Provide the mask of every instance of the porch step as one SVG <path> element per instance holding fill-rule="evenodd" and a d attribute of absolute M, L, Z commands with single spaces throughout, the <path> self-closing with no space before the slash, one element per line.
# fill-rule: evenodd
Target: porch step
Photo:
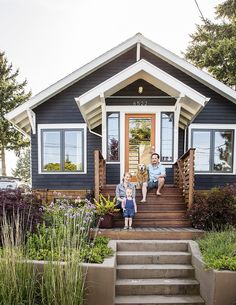
<path fill-rule="evenodd" d="M 141 189 L 136 190 L 136 199 L 138 211 L 133 220 L 133 227 L 138 228 L 143 228 L 141 227 L 150 228 L 162 228 L 166 227 L 181 228 L 190 227 L 192 222 L 187 218 L 186 213 L 187 208 L 180 190 L 176 187 L 172 185 L 165 185 L 162 192 L 162 196 L 156 196 L 156 190 L 154 189 L 150 190 L 147 195 L 147 202 L 143 203 L 140 202 L 142 198 Z M 122 213 L 117 213 L 113 219 L 113 224 L 114 228 L 122 228 L 124 225 L 124 221 Z M 102 192 L 103 195 L 113 197 L 115 196 L 115 185 L 104 185 Z"/>
<path fill-rule="evenodd" d="M 140 240 L 138 241 L 135 240 L 131 241 L 119 241 L 117 248 L 118 252 L 124 251 L 147 252 L 158 252 L 162 251 L 167 252 L 165 251 L 172 252 L 187 252 L 188 250 L 188 243 L 185 241 L 154 241 L 146 240 L 142 241 Z"/>
<path fill-rule="evenodd" d="M 202 305 L 205 303 L 204 302 L 200 296 L 190 296 L 182 295 L 178 296 L 174 295 L 174 296 L 153 295 L 149 295 L 145 296 L 141 295 L 138 295 L 134 296 L 117 296 L 115 300 L 115 305 L 167 305 Z"/>
<path fill-rule="evenodd" d="M 142 218 L 138 219 L 134 218 L 133 221 L 133 227 L 136 228 L 146 228 L 150 227 L 157 228 L 165 228 L 172 227 L 181 228 L 191 227 L 191 223 L 190 220 L 186 219 L 171 219 L 161 218 L 157 219 L 153 218 L 145 219 Z M 113 223 L 113 227 L 117 228 L 115 227 L 123 228 L 124 224 L 124 220 L 121 218 L 119 219 L 114 219 Z"/>

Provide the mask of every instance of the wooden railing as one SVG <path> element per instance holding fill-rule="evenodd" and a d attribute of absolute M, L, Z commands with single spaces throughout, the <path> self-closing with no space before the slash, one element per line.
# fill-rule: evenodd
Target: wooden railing
<path fill-rule="evenodd" d="M 193 202 L 194 192 L 194 162 L 195 148 L 190 148 L 185 154 L 180 157 L 174 165 L 174 184 L 182 190 L 186 205 L 187 205 L 188 209 L 191 208 Z"/>
<path fill-rule="evenodd" d="M 106 162 L 103 157 L 100 151 L 101 150 L 94 150 L 94 195 L 96 200 L 100 199 L 99 198 L 99 194 L 101 189 L 104 185 L 106 182 Z"/>

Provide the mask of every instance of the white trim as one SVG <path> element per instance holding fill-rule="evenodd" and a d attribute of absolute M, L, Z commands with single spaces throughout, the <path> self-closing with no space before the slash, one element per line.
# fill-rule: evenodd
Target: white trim
<path fill-rule="evenodd" d="M 36 134 L 36 117 L 35 112 L 34 112 L 30 109 L 28 107 L 27 112 L 28 118 L 32 129 L 32 133 L 35 134 Z"/>
<path fill-rule="evenodd" d="M 107 162 L 107 164 L 120 164 L 120 181 L 125 171 L 125 114 L 155 114 L 155 151 L 160 155 L 161 135 L 161 112 L 175 112 L 175 106 L 137 106 L 133 107 L 132 111 L 130 110 L 130 106 L 106 106 L 106 112 L 120 112 L 120 162 Z M 174 157 L 174 162 L 160 162 L 167 168 L 171 168 L 177 159 L 174 154 L 173 159 Z M 174 142 L 173 145 L 175 145 L 174 143 L 179 143 L 175 139 L 175 133 L 174 135 Z M 107 150 L 107 148 L 107 137 L 105 146 Z M 178 154 L 178 145 L 176 154 Z"/>
<path fill-rule="evenodd" d="M 102 104 L 101 106 L 102 112 L 102 154 L 104 159 L 107 160 L 107 149 L 106 145 L 107 131 L 107 122 L 106 105 L 104 95 L 105 94 L 101 94 L 100 96 Z"/>
<path fill-rule="evenodd" d="M 136 61 L 139 61 L 140 59 L 140 51 L 141 47 L 140 46 L 140 42 L 137 42 L 136 55 Z"/>
<path fill-rule="evenodd" d="M 76 124 L 38 124 L 37 132 L 38 134 L 37 138 L 38 140 L 38 174 L 51 174 L 49 175 L 58 174 L 63 174 L 72 175 L 79 174 L 77 175 L 83 174 L 87 174 L 87 125 L 84 123 L 80 123 Z M 47 130 L 54 129 L 83 129 L 84 131 L 84 152 L 83 150 L 84 156 L 84 171 L 82 172 L 43 172 L 41 169 L 41 164 L 42 166 L 41 159 L 41 145 L 42 147 L 41 138 L 41 130 L 43 129 L 49 129 Z"/>
<path fill-rule="evenodd" d="M 196 175 L 235 175 L 236 173 L 236 124 L 205 124 L 193 123 L 189 125 L 188 144 L 189 149 L 191 147 L 192 135 L 192 129 L 201 129 L 218 130 L 222 129 L 223 130 L 234 130 L 234 137 L 233 142 L 234 140 L 233 161 L 233 171 L 230 173 L 219 173 L 213 172 L 215 173 L 209 172 L 195 172 Z"/>

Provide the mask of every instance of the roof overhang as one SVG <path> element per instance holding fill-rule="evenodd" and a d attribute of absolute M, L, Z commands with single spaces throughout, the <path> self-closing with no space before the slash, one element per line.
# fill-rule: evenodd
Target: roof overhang
<path fill-rule="evenodd" d="M 137 46 L 137 61 L 140 56 L 140 47 L 142 47 L 174 66 L 198 81 L 205 85 L 234 103 L 236 103 L 236 92 L 229 87 L 217 80 L 207 73 L 197 68 L 188 62 L 154 42 L 148 39 L 138 32 L 137 34 L 100 56 L 88 63 L 39 93 L 26 102 L 4 116 L 15 125 L 22 133 L 29 134 L 32 127 L 32 123 L 30 119 L 28 110 L 32 110 L 54 96 L 93 72 L 126 52 L 135 46 Z"/>
<path fill-rule="evenodd" d="M 159 89 L 165 92 L 169 95 L 177 98 L 181 97 L 179 104 L 181 101 L 181 108 L 187 107 L 186 111 L 188 115 L 188 122 L 205 104 L 209 99 L 190 87 L 143 59 L 142 59 L 129 67 L 80 96 L 75 98 L 76 101 L 85 120 L 91 130 L 101 124 L 102 120 L 102 106 L 105 102 L 105 98 L 110 96 L 135 81 L 141 78 L 147 81 Z"/>

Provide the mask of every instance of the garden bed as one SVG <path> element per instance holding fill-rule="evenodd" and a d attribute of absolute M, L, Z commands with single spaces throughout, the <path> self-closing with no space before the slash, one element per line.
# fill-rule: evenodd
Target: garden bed
<path fill-rule="evenodd" d="M 189 241 L 189 250 L 192 254 L 192 264 L 195 269 L 195 278 L 199 281 L 200 285 L 200 293 L 205 302 L 206 305 L 236 305 L 236 272 L 234 271 L 222 270 L 220 271 L 212 269 L 207 269 L 202 257 L 198 244 L 194 241 Z"/>

